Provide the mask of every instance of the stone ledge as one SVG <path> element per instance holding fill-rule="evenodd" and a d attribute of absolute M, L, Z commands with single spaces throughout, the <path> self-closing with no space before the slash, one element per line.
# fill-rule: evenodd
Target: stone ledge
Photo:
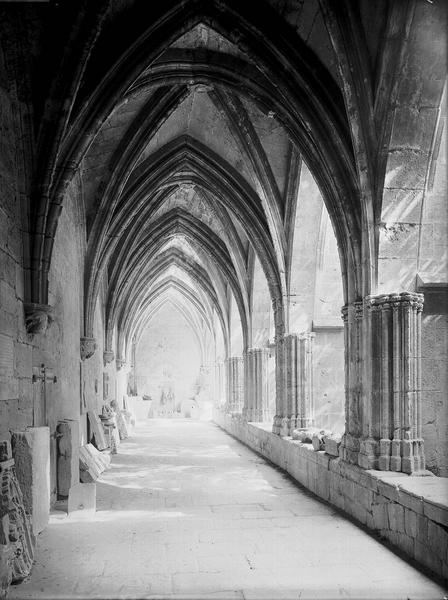
<path fill-rule="evenodd" d="M 323 451 L 314 451 L 311 444 L 303 444 L 291 438 L 283 438 L 272 433 L 267 424 L 248 423 L 217 410 L 214 416 L 215 422 L 229 433 L 284 470 L 305 487 L 323 499 L 331 503 L 383 537 L 406 554 L 443 579 L 448 580 L 448 479 L 431 476 L 425 477 L 415 477 L 402 473 L 367 470 L 345 462 L 341 458 L 329 456 Z"/>

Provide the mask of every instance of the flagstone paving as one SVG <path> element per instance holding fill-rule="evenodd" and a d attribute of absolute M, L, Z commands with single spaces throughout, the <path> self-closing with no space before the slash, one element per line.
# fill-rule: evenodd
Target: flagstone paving
<path fill-rule="evenodd" d="M 267 599 L 346 598 L 441 599 L 445 596 L 443 588 L 402 559 L 330 506 L 317 499 L 280 471 L 211 423 L 186 420 L 151 420 L 137 426 L 132 437 L 121 444 L 120 453 L 112 457 L 112 467 L 102 475 L 97 485 L 97 512 L 91 521 L 54 512 L 48 527 L 39 537 L 35 566 L 29 580 L 11 588 L 9 599 L 50 598 L 195 598 L 257 600 Z"/>

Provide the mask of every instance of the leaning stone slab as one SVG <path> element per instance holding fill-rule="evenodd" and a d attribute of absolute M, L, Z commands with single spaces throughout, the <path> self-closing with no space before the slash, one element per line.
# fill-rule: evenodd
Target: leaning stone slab
<path fill-rule="evenodd" d="M 108 445 L 101 422 L 98 415 L 92 411 L 88 411 L 87 413 L 93 436 L 95 444 L 98 450 L 102 450 L 107 449 Z"/>
<path fill-rule="evenodd" d="M 88 519 L 94 517 L 96 510 L 96 484 L 92 483 L 80 483 L 71 487 L 69 491 L 68 502 L 68 516 L 74 515 L 78 518 L 84 518 Z"/>
<path fill-rule="evenodd" d="M 59 497 L 67 497 L 71 487 L 79 482 L 79 422 L 72 420 L 65 420 L 58 423 L 57 429 L 58 437 L 57 479 L 57 489 Z"/>
<path fill-rule="evenodd" d="M 87 444 L 79 449 L 79 457 L 80 477 L 81 483 L 94 483 L 105 469 L 109 467 L 110 463 L 110 457 L 100 452 L 91 444 Z"/>
<path fill-rule="evenodd" d="M 119 435 L 120 440 L 128 439 L 129 435 L 128 430 L 123 414 L 119 409 L 116 414 L 116 419 Z"/>
<path fill-rule="evenodd" d="M 332 456 L 339 457 L 339 449 L 341 441 L 341 436 L 336 434 L 331 435 L 325 435 L 323 440 L 324 442 L 324 448 L 326 453 Z"/>
<path fill-rule="evenodd" d="M 29 575 L 33 564 L 35 544 L 35 538 L 29 513 L 25 508 L 23 495 L 16 475 L 14 462 L 9 441 L 0 441 L 0 487 L 1 493 L 0 516 L 0 550 L 1 554 L 0 575 L 0 597 L 5 596 L 10 583 L 19 583 Z"/>
<path fill-rule="evenodd" d="M 24 506 L 31 516 L 34 536 L 39 533 L 48 525 L 50 509 L 50 440 L 48 427 L 31 427 L 24 431 L 12 432 L 12 448 L 15 464 L 16 475 L 23 494 Z"/>

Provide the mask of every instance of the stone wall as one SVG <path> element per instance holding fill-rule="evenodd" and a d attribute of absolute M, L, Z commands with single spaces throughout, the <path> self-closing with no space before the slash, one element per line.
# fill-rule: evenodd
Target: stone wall
<path fill-rule="evenodd" d="M 405 554 L 439 576 L 448 579 L 448 483 L 446 479 L 434 477 L 411 477 L 403 473 L 383 472 L 363 469 L 320 451 L 315 452 L 311 444 L 305 444 L 275 435 L 263 424 L 248 423 L 217 410 L 214 415 L 215 422 L 229 433 L 287 472 L 302 485 L 324 500 L 329 502 L 375 532 Z"/>
<path fill-rule="evenodd" d="M 448 301 L 447 288 L 443 291 L 433 291 L 425 290 L 425 301 L 422 318 L 422 399 L 423 421 L 423 434 L 425 445 L 426 466 L 438 476 L 448 477 L 448 412 L 447 408 L 448 378 Z"/>
<path fill-rule="evenodd" d="M 316 427 L 340 433 L 344 431 L 345 424 L 344 419 L 344 404 L 345 400 L 344 383 L 344 341 L 342 328 L 322 328 L 314 328 L 315 333 L 313 353 L 314 369 L 314 423 Z"/>
<path fill-rule="evenodd" d="M 68 189 L 59 220 L 49 278 L 49 303 L 52 308 L 52 319 L 46 333 L 29 334 L 26 330 L 24 304 L 25 299 L 27 234 L 24 224 L 25 219 L 21 204 L 23 182 L 19 181 L 23 172 L 18 163 L 22 150 L 18 138 L 18 121 L 26 115 L 27 107 L 10 96 L 9 91 L 0 85 L 0 102 L 2 106 L 0 117 L 0 307 L 0 439 L 9 439 L 11 431 L 25 431 L 28 427 L 49 425 L 51 437 L 51 501 L 56 500 L 57 488 L 56 468 L 57 452 L 55 434 L 58 422 L 63 419 L 80 420 L 81 396 L 81 378 L 85 382 L 88 407 L 100 411 L 103 402 L 102 385 L 102 348 L 103 328 L 101 299 L 97 304 L 95 330 L 99 345 L 96 354 L 83 364 L 84 369 L 81 375 L 80 340 L 82 329 L 84 284 L 85 228 L 81 196 L 82 188 L 79 178 L 74 179 Z M 81 419 L 82 425 L 80 434 L 84 439 L 86 435 L 85 419 Z M 42 379 L 44 373 L 46 377 L 45 385 Z"/>
<path fill-rule="evenodd" d="M 0 439 L 7 437 L 9 428 L 20 428 L 29 424 L 32 419 L 28 397 L 31 387 L 32 367 L 32 347 L 27 339 L 24 325 L 23 306 L 25 292 L 22 265 L 23 246 L 22 241 L 22 193 L 27 181 L 20 181 L 20 175 L 25 176 L 20 162 L 26 160 L 22 146 L 23 140 L 18 140 L 21 132 L 19 126 L 20 116 L 25 116 L 28 108 L 25 102 L 18 102 L 16 95 L 16 87 L 10 80 L 13 60 L 8 51 L 0 52 L 0 241 L 0 430 Z M 3 27 L 7 30 L 8 24 L 0 15 L 0 37 L 5 34 Z M 19 156 L 18 148 L 22 149 L 22 156 Z"/>
<path fill-rule="evenodd" d="M 136 348 L 136 367 L 137 387 L 139 395 L 147 395 L 152 397 L 155 417 L 159 409 L 162 392 L 166 394 L 171 390 L 174 395 L 174 404 L 186 404 L 197 392 L 197 383 L 200 375 L 201 355 L 200 349 L 192 329 L 176 309 L 172 308 L 170 303 L 165 308 L 161 309 L 145 330 Z"/>

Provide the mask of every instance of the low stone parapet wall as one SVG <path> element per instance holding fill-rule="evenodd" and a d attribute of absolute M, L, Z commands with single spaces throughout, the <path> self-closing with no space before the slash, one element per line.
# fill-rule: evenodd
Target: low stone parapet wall
<path fill-rule="evenodd" d="M 366 470 L 346 462 L 338 457 L 331 456 L 322 451 L 315 451 L 311 445 L 273 434 L 270 426 L 260 423 L 247 423 L 238 416 L 215 411 L 214 421 L 230 434 L 287 472 L 302 485 L 318 496 L 334 505 L 377 533 L 410 557 L 440 577 L 448 581 L 448 479 L 435 477 L 415 477 L 401 473 Z"/>

